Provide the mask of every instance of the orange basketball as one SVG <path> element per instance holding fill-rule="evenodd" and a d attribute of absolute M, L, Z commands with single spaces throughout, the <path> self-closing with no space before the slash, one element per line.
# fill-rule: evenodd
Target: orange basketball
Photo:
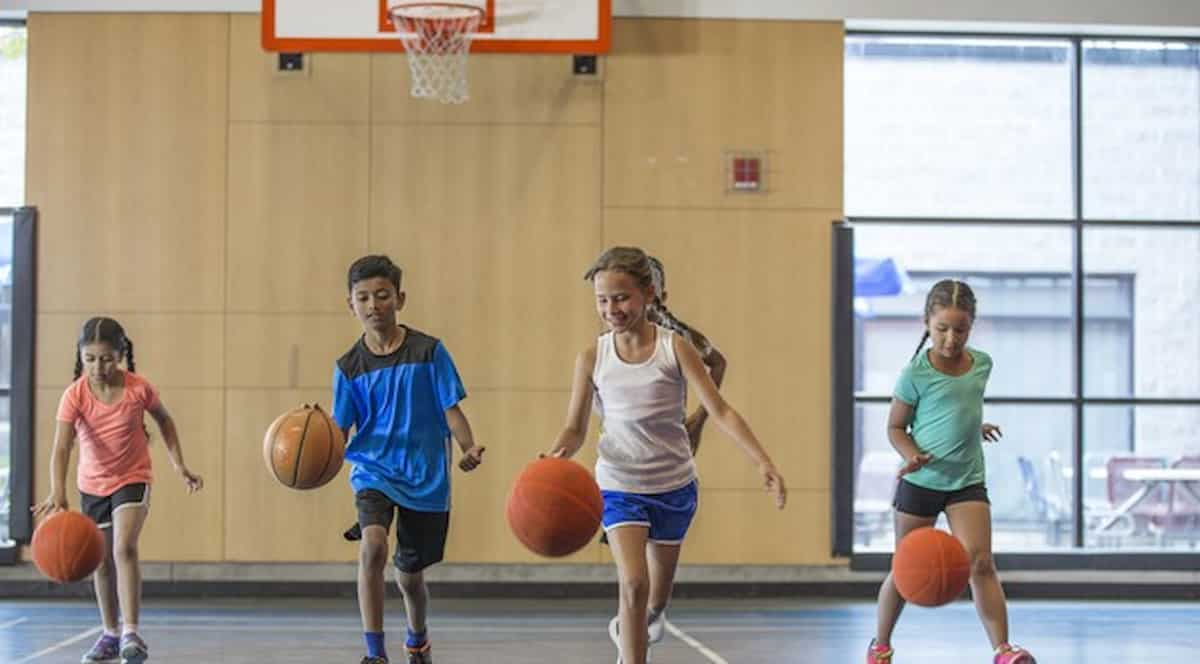
<path fill-rule="evenodd" d="M 290 488 L 304 490 L 320 487 L 333 479 L 342 468 L 344 452 L 344 439 L 341 431 L 329 416 L 319 406 L 306 404 L 280 415 L 269 427 L 264 437 L 264 459 L 268 469 L 279 482 Z"/>
<path fill-rule="evenodd" d="M 900 541 L 892 560 L 892 570 L 895 586 L 903 598 L 915 604 L 931 607 L 944 605 L 956 599 L 963 593 L 969 581 L 970 571 L 970 561 L 962 544 L 953 535 L 931 527 L 923 527 L 912 531 Z"/>
<path fill-rule="evenodd" d="M 104 558 L 105 540 L 104 536 L 93 520 L 77 511 L 61 511 L 44 519 L 34 532 L 31 543 L 31 553 L 34 564 L 43 575 L 59 583 L 72 583 L 86 578 L 98 568 Z"/>
<path fill-rule="evenodd" d="M 506 514 L 511 529 L 518 539 L 533 552 L 546 557 L 561 557 L 571 554 L 584 546 L 594 537 L 601 522 L 603 503 L 599 488 L 589 472 L 574 461 L 557 458 L 542 458 L 527 465 L 515 481 L 507 501 Z"/>

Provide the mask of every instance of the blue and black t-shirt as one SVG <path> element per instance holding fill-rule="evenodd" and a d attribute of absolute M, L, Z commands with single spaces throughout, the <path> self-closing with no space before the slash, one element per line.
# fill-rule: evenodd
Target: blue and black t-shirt
<path fill-rule="evenodd" d="M 407 334 L 400 347 L 391 354 L 380 356 L 370 352 L 362 338 L 335 364 L 333 380 L 334 403 L 333 418 L 343 430 L 353 426 L 355 431 L 346 450 L 346 460 L 353 465 L 350 482 L 355 493 L 372 488 L 384 493 L 400 506 L 419 511 L 448 511 L 450 502 L 451 433 L 444 412 L 466 397 L 466 393 L 451 357 L 440 340 L 406 327 Z"/>

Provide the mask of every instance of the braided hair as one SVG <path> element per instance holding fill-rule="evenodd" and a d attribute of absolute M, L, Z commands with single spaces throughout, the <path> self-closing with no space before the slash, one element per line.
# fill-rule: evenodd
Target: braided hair
<path fill-rule="evenodd" d="M 651 320 L 679 334 L 689 341 L 700 352 L 701 356 L 707 355 L 713 348 L 711 343 L 704 335 L 681 320 L 672 313 L 662 299 L 662 295 L 665 291 L 665 271 L 662 263 L 657 257 L 649 256 L 648 260 L 650 264 L 652 284 L 655 289 L 655 295 L 649 309 Z"/>
<path fill-rule="evenodd" d="M 920 354 L 930 336 L 928 325 L 929 319 L 938 308 L 954 308 L 963 310 L 973 321 L 976 315 L 976 298 L 971 288 L 964 282 L 952 279 L 945 279 L 935 283 L 927 295 L 924 311 L 924 320 L 926 328 L 920 341 L 913 355 L 913 360 Z"/>

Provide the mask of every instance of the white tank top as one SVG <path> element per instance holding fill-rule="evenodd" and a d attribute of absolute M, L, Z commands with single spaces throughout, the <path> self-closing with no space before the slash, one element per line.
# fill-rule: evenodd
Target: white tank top
<path fill-rule="evenodd" d="M 686 384 L 673 347 L 674 332 L 660 326 L 655 326 L 656 337 L 654 351 L 650 358 L 640 364 L 629 364 L 618 357 L 613 333 L 609 332 L 598 338 L 596 361 L 592 376 L 595 392 L 595 407 L 602 420 L 602 430 L 598 446 L 599 457 L 596 467 L 596 478 L 601 489 L 643 494 L 668 492 L 685 486 L 695 480 L 695 470 L 685 423 Z"/>

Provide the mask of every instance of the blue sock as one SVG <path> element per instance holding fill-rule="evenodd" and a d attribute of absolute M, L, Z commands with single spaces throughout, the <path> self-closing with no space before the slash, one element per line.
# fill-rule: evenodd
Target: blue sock
<path fill-rule="evenodd" d="M 426 631 L 415 632 L 408 628 L 407 635 L 406 646 L 410 648 L 418 648 L 424 645 L 427 642 Z"/>
<path fill-rule="evenodd" d="M 387 657 L 384 642 L 384 632 L 365 632 L 364 634 L 368 657 Z"/>

